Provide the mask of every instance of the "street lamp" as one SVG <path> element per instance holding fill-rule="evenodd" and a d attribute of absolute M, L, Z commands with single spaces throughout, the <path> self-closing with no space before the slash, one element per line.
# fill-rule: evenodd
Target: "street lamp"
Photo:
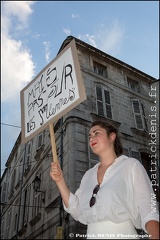
<path fill-rule="evenodd" d="M 42 194 L 42 200 L 44 203 L 45 199 L 45 191 L 38 190 L 40 189 L 41 180 L 39 176 L 36 176 L 32 183 L 34 191 L 37 193 L 37 192 L 41 192 Z"/>

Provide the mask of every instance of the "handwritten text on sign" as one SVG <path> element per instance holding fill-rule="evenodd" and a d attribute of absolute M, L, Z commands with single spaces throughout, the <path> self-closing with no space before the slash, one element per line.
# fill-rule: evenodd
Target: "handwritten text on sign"
<path fill-rule="evenodd" d="M 23 106 L 24 108 L 22 112 L 24 113 L 24 137 L 26 138 L 37 131 L 39 132 L 43 130 L 42 127 L 48 125 L 48 123 L 52 118 L 52 122 L 57 115 L 57 119 L 66 113 L 68 107 L 68 111 L 80 102 L 80 94 L 79 87 L 81 87 L 81 91 L 84 90 L 83 85 L 79 86 L 77 77 L 76 70 L 71 47 L 70 47 L 58 58 L 47 66 L 44 71 L 35 78 L 31 84 L 23 90 Z M 83 100 L 85 99 L 85 95 L 83 92 Z"/>

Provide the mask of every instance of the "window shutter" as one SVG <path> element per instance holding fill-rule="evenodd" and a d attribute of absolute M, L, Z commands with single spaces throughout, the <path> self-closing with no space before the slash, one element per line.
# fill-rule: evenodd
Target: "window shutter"
<path fill-rule="evenodd" d="M 41 194 L 40 193 L 36 194 L 38 193 L 34 193 L 33 204 L 34 208 L 33 206 L 32 214 L 32 218 L 36 217 L 40 212 L 41 202 Z"/>
<path fill-rule="evenodd" d="M 38 147 L 37 145 L 38 149 L 42 146 L 43 142 L 43 133 L 40 133 L 38 136 Z"/>
<path fill-rule="evenodd" d="M 19 165 L 18 176 L 17 182 L 18 184 L 20 180 L 21 182 L 22 174 L 21 165 L 20 167 Z"/>
<path fill-rule="evenodd" d="M 23 201 L 22 200 L 23 205 L 22 210 L 23 208 L 22 213 L 22 228 L 25 224 L 25 220 L 26 210 L 26 205 L 27 195 L 27 191 L 26 189 L 23 193 L 23 199 L 22 197 Z"/>
<path fill-rule="evenodd" d="M 109 91 L 105 90 L 104 91 L 105 99 L 105 103 L 110 105 L 111 104 L 110 99 L 110 95 Z"/>
<path fill-rule="evenodd" d="M 101 76 L 106 77 L 107 77 L 107 67 L 97 62 L 93 61 L 93 67 L 94 73 L 95 73 Z"/>
<path fill-rule="evenodd" d="M 139 102 L 138 100 L 132 100 L 134 111 L 135 113 L 139 113 L 140 115 L 140 111 Z"/>
<path fill-rule="evenodd" d="M 11 208 L 8 212 L 7 219 L 7 229 L 8 231 L 11 225 Z"/>
<path fill-rule="evenodd" d="M 98 85 L 96 86 L 97 100 L 102 101 L 102 90 L 100 86 Z"/>
<path fill-rule="evenodd" d="M 5 182 L 3 183 L 2 192 L 2 196 L 1 194 L 2 198 L 1 196 L 1 202 L 4 203 L 6 202 L 6 197 L 7 183 Z"/>
<path fill-rule="evenodd" d="M 106 106 L 106 114 L 108 118 L 112 119 L 111 103 L 110 99 L 110 95 L 109 91 L 105 90 L 104 91 L 105 100 Z"/>
<path fill-rule="evenodd" d="M 16 212 L 14 225 L 14 229 L 16 232 L 17 226 L 18 216 Z"/>
<path fill-rule="evenodd" d="M 143 116 L 144 121 L 145 129 L 146 130 L 148 131 L 147 120 L 145 114 L 144 106 L 142 102 L 141 104 Z"/>
<path fill-rule="evenodd" d="M 133 109 L 136 123 L 136 127 L 139 129 L 143 129 L 143 122 L 141 114 L 140 105 L 138 100 L 132 100 Z"/>
<path fill-rule="evenodd" d="M 97 85 L 96 88 L 97 102 L 98 114 L 102 116 L 104 116 L 103 104 L 102 91 L 101 86 Z"/>
<path fill-rule="evenodd" d="M 27 146 L 27 154 L 26 158 L 27 157 L 26 161 L 27 167 L 29 165 L 31 152 L 31 142 L 29 142 Z"/>
<path fill-rule="evenodd" d="M 29 204 L 30 200 L 30 191 L 31 185 L 29 185 L 29 187 L 25 190 L 24 197 L 24 213 L 23 220 L 24 218 L 23 225 L 25 226 L 27 224 L 28 220 Z"/>
<path fill-rule="evenodd" d="M 98 115 L 104 116 L 103 105 L 103 103 L 99 102 L 97 102 L 98 110 Z"/>
<path fill-rule="evenodd" d="M 15 168 L 12 176 L 11 187 L 11 191 L 14 191 L 14 187 L 16 176 L 16 170 Z"/>

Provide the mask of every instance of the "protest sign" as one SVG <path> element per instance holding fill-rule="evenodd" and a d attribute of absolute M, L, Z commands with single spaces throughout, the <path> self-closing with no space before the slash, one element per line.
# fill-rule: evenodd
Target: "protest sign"
<path fill-rule="evenodd" d="M 75 40 L 72 40 L 40 73 L 20 92 L 21 104 L 21 116 L 22 138 L 22 142 L 24 143 L 30 140 L 47 127 L 50 126 L 50 131 L 51 131 L 53 124 L 65 114 L 86 99 L 86 94 L 79 63 Z"/>

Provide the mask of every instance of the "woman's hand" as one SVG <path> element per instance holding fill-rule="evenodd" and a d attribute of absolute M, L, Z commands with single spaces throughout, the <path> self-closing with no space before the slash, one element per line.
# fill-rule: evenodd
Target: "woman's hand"
<path fill-rule="evenodd" d="M 61 196 L 66 207 L 67 209 L 69 205 L 69 201 L 70 191 L 67 186 L 64 179 L 62 170 L 61 169 L 59 164 L 54 162 L 51 163 L 50 175 L 52 179 L 56 182 L 57 186 L 59 189 Z"/>
<path fill-rule="evenodd" d="M 62 170 L 61 169 L 58 163 L 52 162 L 51 164 L 50 175 L 53 180 L 57 183 L 63 178 Z"/>
<path fill-rule="evenodd" d="M 159 222 L 154 220 L 151 220 L 147 222 L 146 225 L 146 229 L 149 235 L 150 235 L 150 239 L 159 239 Z"/>

